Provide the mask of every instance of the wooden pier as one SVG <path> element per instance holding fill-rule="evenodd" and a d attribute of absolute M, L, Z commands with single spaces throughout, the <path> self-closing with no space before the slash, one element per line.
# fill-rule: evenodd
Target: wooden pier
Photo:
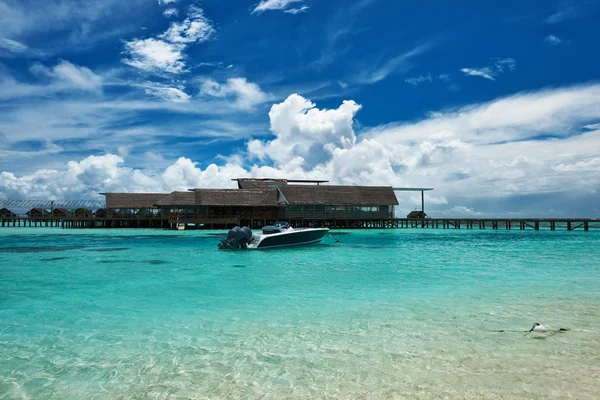
<path fill-rule="evenodd" d="M 600 229 L 600 219 L 559 219 L 537 218 L 510 219 L 500 218 L 427 218 L 419 219 L 399 218 L 377 219 L 357 219 L 315 218 L 313 219 L 289 219 L 290 224 L 294 227 L 327 227 L 331 229 L 447 229 L 512 230 L 567 230 L 565 231 Z M 17 215 L 0 219 L 0 227 L 36 227 L 72 229 L 115 228 L 182 229 L 228 229 L 236 225 L 249 226 L 254 229 L 276 222 L 270 219 L 256 219 L 248 220 L 232 218 L 212 218 L 188 216 L 175 219 L 171 218 L 164 218 L 160 215 L 150 216 L 110 216 L 105 217 L 87 216 L 74 216 L 59 218 L 50 216 L 32 217 L 24 215 Z"/>

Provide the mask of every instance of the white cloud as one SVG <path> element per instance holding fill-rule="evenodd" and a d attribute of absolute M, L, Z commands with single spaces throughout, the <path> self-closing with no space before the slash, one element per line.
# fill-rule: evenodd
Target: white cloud
<path fill-rule="evenodd" d="M 434 215 L 482 215 L 486 204 L 505 204 L 500 208 L 494 206 L 494 212 L 506 215 L 507 211 L 521 212 L 524 206 L 503 199 L 517 199 L 521 196 L 536 194 L 538 199 L 546 199 L 539 210 L 567 209 L 564 196 L 580 196 L 592 204 L 597 204 L 597 191 L 600 187 L 600 129 L 594 128 L 600 117 L 600 85 L 590 84 L 513 95 L 489 102 L 431 114 L 425 120 L 365 129 L 359 136 L 354 132 L 355 117 L 361 106 L 349 99 L 333 109 L 319 109 L 310 100 L 294 94 L 282 102 L 273 105 L 269 113 L 272 138 L 248 140 L 245 153 L 234 153 L 220 158 L 228 163 L 200 169 L 190 159 L 181 158 L 158 173 L 127 168 L 122 157 L 108 155 L 69 163 L 66 168 L 49 168 L 20 176 L 8 171 L 0 175 L 0 191 L 4 197 L 86 197 L 101 191 L 157 191 L 184 190 L 194 186 L 219 187 L 231 185 L 230 177 L 247 176 L 329 179 L 332 183 L 429 187 L 436 188 L 425 201 L 436 206 L 436 210 L 427 213 Z M 151 145 L 142 150 L 149 165 L 155 164 L 167 155 Z M 225 96 L 227 83 L 207 86 L 205 95 L 219 97 Z M 401 202 L 401 210 L 410 211 L 421 199 L 410 199 Z M 128 146 L 140 140 L 138 135 L 118 146 Z M 9 133 L 0 120 L 0 130 Z M 144 162 L 136 159 L 135 166 Z M 550 135 L 553 139 L 539 138 Z M 106 109 L 97 109 L 104 114 Z"/>
<path fill-rule="evenodd" d="M 32 50 L 35 55 L 71 54 L 83 49 L 88 50 L 98 42 L 126 34 L 138 29 L 140 16 L 139 9 L 148 0 L 105 0 L 98 2 L 83 0 L 24 1 L 10 0 L 0 2 L 0 37 L 5 37 L 22 44 L 36 43 L 37 50 Z"/>
<path fill-rule="evenodd" d="M 293 14 L 291 15 L 296 15 L 302 13 L 304 13 L 311 7 L 307 6 L 303 6 L 299 8 L 288 9 L 284 11 L 284 13 Z"/>
<path fill-rule="evenodd" d="M 429 83 L 433 82 L 433 78 L 430 72 L 426 75 L 421 75 L 417 77 L 413 77 L 405 79 L 405 82 L 415 86 L 417 86 L 421 83 L 425 82 L 429 82 Z"/>
<path fill-rule="evenodd" d="M 330 110 L 318 110 L 313 103 L 299 95 L 290 95 L 283 103 L 273 105 L 269 113 L 271 130 L 276 137 L 274 140 L 265 142 L 249 142 L 250 155 L 262 158 L 266 155 L 275 162 L 276 167 L 284 165 L 294 159 L 299 160 L 305 168 L 311 168 L 328 160 L 337 148 L 350 148 L 355 145 L 356 137 L 352 125 L 354 116 L 361 107 L 353 101 L 345 101 L 338 109 Z"/>
<path fill-rule="evenodd" d="M 187 19 L 181 22 L 172 22 L 167 31 L 157 36 L 157 38 L 137 39 L 125 43 L 124 53 L 129 57 L 122 60 L 126 64 L 150 72 L 157 72 L 178 73 L 187 72 L 185 62 L 186 58 L 183 52 L 193 43 L 201 43 L 207 41 L 214 35 L 215 31 L 210 22 L 204 15 L 202 9 L 191 5 L 188 9 Z"/>
<path fill-rule="evenodd" d="M 418 46 L 407 52 L 382 62 L 369 62 L 369 65 L 364 67 L 355 78 L 356 82 L 364 84 L 371 84 L 383 80 L 393 73 L 402 73 L 406 72 L 414 67 L 412 59 L 430 50 L 436 43 L 430 42 Z"/>
<path fill-rule="evenodd" d="M 166 100 L 174 102 L 181 103 L 190 101 L 191 96 L 185 93 L 185 88 L 181 86 L 174 87 L 174 86 L 167 85 L 154 82 L 143 82 L 134 84 L 132 85 L 142 88 L 146 94 Z"/>
<path fill-rule="evenodd" d="M 600 157 L 595 157 L 588 161 L 580 161 L 573 164 L 561 164 L 555 167 L 555 171 L 562 172 L 569 172 L 592 171 L 596 171 L 600 173 Z"/>
<path fill-rule="evenodd" d="M 163 10 L 163 15 L 168 18 L 174 17 L 178 16 L 179 12 L 176 8 L 169 8 L 164 11 Z"/>
<path fill-rule="evenodd" d="M 67 61 L 61 61 L 53 67 L 47 67 L 40 63 L 33 64 L 30 68 L 30 72 L 42 82 L 38 83 L 24 83 L 16 80 L 11 76 L 0 73 L 0 100 L 18 99 L 20 98 L 52 96 L 61 93 L 77 94 L 78 95 L 89 93 L 96 95 L 101 93 L 104 82 L 103 78 L 86 67 L 78 66 Z M 4 110 L 6 118 L 8 115 L 8 107 Z"/>
<path fill-rule="evenodd" d="M 33 64 L 30 68 L 30 72 L 40 78 L 50 80 L 66 89 L 76 89 L 88 91 L 99 91 L 103 83 L 102 77 L 96 74 L 86 67 L 81 67 L 64 60 L 50 69 L 40 63 Z"/>
<path fill-rule="evenodd" d="M 247 109 L 259 104 L 263 103 L 268 100 L 269 96 L 261 90 L 257 84 L 247 81 L 246 78 L 229 78 L 226 82 L 221 84 L 211 79 L 208 79 L 203 82 L 200 90 L 200 94 L 213 97 L 222 98 L 235 98 L 235 105 L 240 108 Z"/>
<path fill-rule="evenodd" d="M 256 6 L 252 12 L 256 14 L 261 13 L 265 11 L 276 10 L 282 10 L 286 8 L 293 3 L 302 2 L 302 0 L 261 0 L 259 4 Z"/>
<path fill-rule="evenodd" d="M 178 43 L 169 43 L 165 41 L 152 38 L 147 39 L 135 40 L 125 43 L 125 47 L 124 51 L 128 58 L 122 59 L 124 63 L 136 68 L 151 72 L 157 72 L 180 73 L 185 71 L 185 58 L 182 53 L 186 46 Z"/>
<path fill-rule="evenodd" d="M 473 69 L 471 68 L 462 68 L 460 71 L 468 75 L 473 76 L 478 76 L 491 80 L 495 80 L 495 79 L 492 75 L 490 68 Z"/>
<path fill-rule="evenodd" d="M 172 43 L 187 44 L 198 42 L 200 43 L 209 40 L 215 31 L 210 22 L 204 15 L 202 9 L 193 6 L 189 8 L 188 18 L 181 22 L 173 22 L 167 31 L 157 37 Z"/>
<path fill-rule="evenodd" d="M 544 41 L 548 44 L 554 46 L 556 46 L 564 44 L 568 44 L 569 42 L 562 39 L 555 35 L 551 34 L 544 38 Z"/>
<path fill-rule="evenodd" d="M 1 37 L 0 38 L 0 49 L 3 49 L 13 53 L 21 54 L 29 51 L 29 47 L 21 43 L 7 38 Z"/>
<path fill-rule="evenodd" d="M 478 215 L 482 213 L 476 212 L 474 209 L 464 206 L 454 206 L 447 211 L 453 215 L 460 216 L 469 216 Z"/>
<path fill-rule="evenodd" d="M 497 58 L 492 60 L 492 64 L 488 66 L 480 68 L 463 68 L 459 70 L 467 75 L 474 76 L 478 76 L 487 79 L 491 80 L 495 80 L 495 78 L 506 70 L 512 71 L 516 69 L 516 63 L 514 59 L 510 58 Z"/>
<path fill-rule="evenodd" d="M 158 0 L 159 5 L 162 6 L 170 4 L 173 4 L 177 2 L 179 0 Z"/>
<path fill-rule="evenodd" d="M 555 13 L 551 14 L 544 21 L 549 24 L 554 24 L 559 23 L 579 17 L 581 13 L 581 9 L 577 5 L 567 2 L 561 2 L 558 6 Z"/>

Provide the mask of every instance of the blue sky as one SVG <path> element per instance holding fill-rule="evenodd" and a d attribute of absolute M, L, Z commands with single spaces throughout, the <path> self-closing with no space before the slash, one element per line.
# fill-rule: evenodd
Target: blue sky
<path fill-rule="evenodd" d="M 597 192 L 600 187 L 600 53 L 598 49 L 600 3 L 596 0 L 545 1 L 461 2 L 427 1 L 411 4 L 388 0 L 216 0 L 46 1 L 0 0 L 0 172 L 0 196 L 7 198 L 93 198 L 101 191 L 167 191 L 197 187 L 231 186 L 230 178 L 240 176 L 324 178 L 336 183 L 436 187 L 428 198 L 428 208 L 438 215 L 498 215 L 595 216 L 600 214 Z M 419 199 L 407 194 L 400 196 L 402 213 L 419 205 Z"/>

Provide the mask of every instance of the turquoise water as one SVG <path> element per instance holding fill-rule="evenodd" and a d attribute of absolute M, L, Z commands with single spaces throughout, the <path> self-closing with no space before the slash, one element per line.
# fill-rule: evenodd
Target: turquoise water
<path fill-rule="evenodd" d="M 217 251 L 216 246 L 224 231 L 77 230 L 10 228 L 0 230 L 0 399 L 134 399 L 359 398 L 481 398 L 498 399 L 597 398 L 600 383 L 600 231 L 538 231 L 392 230 L 332 232 L 341 243 L 328 239 L 323 245 L 264 251 Z M 526 335 L 520 332 L 496 332 L 527 330 L 536 321 L 554 329 L 569 328 L 569 332 Z"/>

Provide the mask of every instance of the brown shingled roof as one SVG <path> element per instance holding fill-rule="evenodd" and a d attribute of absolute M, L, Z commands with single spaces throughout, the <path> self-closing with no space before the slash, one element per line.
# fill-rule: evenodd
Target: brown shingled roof
<path fill-rule="evenodd" d="M 275 185 L 280 186 L 287 185 L 287 179 L 275 179 L 263 178 L 259 179 L 253 178 L 238 178 L 238 189 L 267 189 Z"/>
<path fill-rule="evenodd" d="M 235 189 L 195 189 L 194 191 L 196 196 L 195 201 L 196 205 L 234 206 L 277 206 L 277 192 L 275 188 L 269 188 L 271 189 L 257 190 Z"/>
<path fill-rule="evenodd" d="M 155 204 L 162 199 L 170 195 L 168 194 L 146 193 L 106 193 L 106 207 L 109 209 L 115 209 L 124 208 L 128 209 L 139 208 L 155 208 Z"/>
<path fill-rule="evenodd" d="M 173 192 L 160 200 L 155 204 L 158 206 L 188 206 L 195 205 L 196 194 L 192 191 L 183 192 L 179 192 L 175 191 L 177 192 Z"/>
<path fill-rule="evenodd" d="M 287 201 L 291 205 L 311 204 L 332 205 L 346 205 L 365 206 L 388 205 L 397 205 L 398 201 L 393 191 L 392 187 L 358 186 L 294 185 L 279 186 L 279 189 Z"/>

